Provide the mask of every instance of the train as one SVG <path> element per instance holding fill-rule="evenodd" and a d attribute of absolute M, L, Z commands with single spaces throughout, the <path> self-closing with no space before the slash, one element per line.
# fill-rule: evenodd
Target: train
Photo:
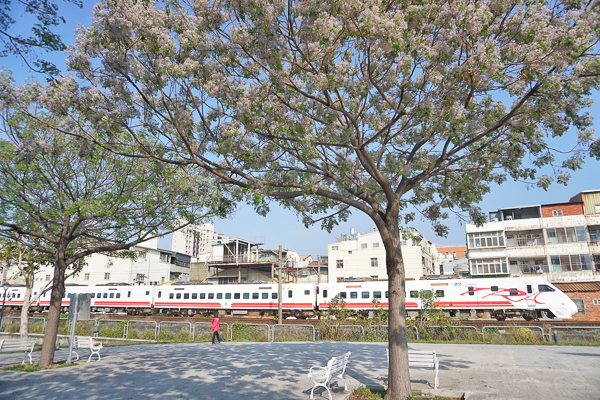
<path fill-rule="evenodd" d="M 178 316 L 204 315 L 217 311 L 223 315 L 277 316 L 278 304 L 278 283 L 262 284 L 224 284 L 220 285 L 192 284 L 152 286 L 130 285 L 67 286 L 61 304 L 62 310 L 67 312 L 73 293 L 91 293 L 91 313 L 125 313 L 131 315 L 149 315 L 157 313 Z M 570 319 L 577 311 L 577 306 L 570 298 L 550 283 L 538 278 L 486 278 L 406 281 L 406 308 L 408 317 L 416 314 L 424 304 L 420 292 L 436 294 L 435 304 L 451 317 L 464 318 L 489 316 L 501 321 L 510 318 L 523 318 L 528 321 L 545 317 L 549 318 Z M 388 281 L 372 282 L 304 283 L 282 284 L 282 313 L 284 317 L 309 318 L 338 306 L 343 302 L 345 309 L 365 314 L 380 308 L 388 309 Z M 7 310 L 18 310 L 22 306 L 25 287 L 9 287 L 5 301 Z M 50 292 L 46 291 L 31 306 L 30 310 L 34 312 L 46 312 L 50 304 Z M 34 297 L 42 289 L 33 288 Z"/>

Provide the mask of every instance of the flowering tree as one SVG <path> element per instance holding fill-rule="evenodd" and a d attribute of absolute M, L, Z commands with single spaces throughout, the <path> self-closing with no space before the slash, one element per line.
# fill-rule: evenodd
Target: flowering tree
<path fill-rule="evenodd" d="M 82 268 L 85 257 L 97 253 L 127 252 L 130 247 L 215 215 L 224 216 L 232 203 L 207 178 L 203 178 L 200 169 L 160 164 L 150 159 L 138 159 L 122 156 L 94 147 L 87 141 L 72 135 L 91 128 L 84 118 L 68 108 L 68 99 L 63 100 L 63 115 L 50 113 L 44 104 L 48 101 L 57 106 L 57 100 L 47 97 L 47 90 L 34 83 L 14 88 L 8 76 L 2 74 L 0 94 L 0 179 L 2 186 L 0 193 L 0 236 L 18 243 L 40 258 L 50 259 L 55 266 L 46 331 L 40 364 L 46 366 L 52 363 L 59 322 L 61 303 L 65 288 L 65 275 L 68 268 Z"/>
<path fill-rule="evenodd" d="M 483 222 L 483 213 L 475 206 L 491 185 L 510 178 L 534 181 L 545 188 L 551 181 L 566 182 L 569 169 L 579 168 L 594 140 L 590 118 L 586 113 L 591 91 L 598 87 L 600 66 L 598 59 L 599 8 L 596 2 L 527 0 L 518 2 L 389 1 L 377 0 L 166 1 L 105 0 L 96 5 L 93 26 L 79 30 L 76 46 L 70 52 L 69 65 L 86 84 L 76 101 L 103 134 L 92 139 L 119 151 L 134 143 L 140 154 L 172 164 L 194 164 L 218 177 L 222 182 L 242 189 L 259 212 L 268 212 L 268 199 L 276 199 L 302 216 L 307 224 L 319 221 L 329 230 L 354 209 L 368 214 L 379 230 L 385 247 L 389 289 L 389 333 L 390 361 L 388 398 L 405 398 L 410 394 L 405 313 L 405 279 L 399 231 L 419 215 L 432 221 L 439 235 L 448 230 L 442 223 L 449 210 L 466 212 L 477 222 Z M 569 155 L 558 159 L 553 148 L 556 138 L 569 132 Z M 129 135 L 114 134 L 125 126 Z M 61 96 L 70 96 L 67 84 Z"/>

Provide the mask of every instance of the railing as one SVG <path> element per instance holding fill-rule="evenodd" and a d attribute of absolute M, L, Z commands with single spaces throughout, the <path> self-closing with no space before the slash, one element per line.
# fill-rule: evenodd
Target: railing
<path fill-rule="evenodd" d="M 310 340 L 315 341 L 316 337 L 316 331 L 314 326 L 309 324 L 304 325 L 296 324 L 279 324 L 271 326 L 271 341 L 274 342 L 277 330 L 283 331 L 283 337 L 281 341 L 296 341 L 301 340 L 305 341 Z M 308 339 L 304 339 L 305 335 L 303 331 L 305 331 L 308 330 L 309 335 Z"/>

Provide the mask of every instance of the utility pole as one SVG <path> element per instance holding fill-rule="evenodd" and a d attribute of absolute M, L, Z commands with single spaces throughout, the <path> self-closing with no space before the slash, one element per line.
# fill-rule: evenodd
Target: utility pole
<path fill-rule="evenodd" d="M 279 245 L 279 264 L 278 285 L 278 324 L 282 325 L 282 269 L 283 265 L 282 254 L 282 247 L 283 246 Z"/>
<path fill-rule="evenodd" d="M 320 284 L 321 270 L 321 256 L 318 256 L 318 270 L 317 283 Z"/>

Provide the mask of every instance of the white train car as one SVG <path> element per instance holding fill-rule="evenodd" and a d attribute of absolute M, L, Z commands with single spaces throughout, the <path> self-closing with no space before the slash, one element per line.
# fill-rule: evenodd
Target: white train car
<path fill-rule="evenodd" d="M 410 310 L 417 310 L 421 308 L 420 290 L 437 294 L 437 304 L 452 316 L 469 316 L 474 309 L 477 316 L 482 318 L 487 311 L 492 316 L 501 321 L 507 318 L 522 317 L 527 320 L 543 317 L 569 319 L 578 311 L 576 305 L 570 298 L 548 282 L 538 278 L 499 278 L 497 279 L 427 280 L 406 282 L 406 309 L 410 316 Z M 376 299 L 384 308 L 388 308 L 388 281 L 375 282 L 321 284 L 317 299 L 319 310 L 326 310 L 331 307 L 332 300 L 338 293 L 343 300 L 347 309 L 373 311 Z"/>
<path fill-rule="evenodd" d="M 278 306 L 278 284 L 233 284 L 231 285 L 183 285 L 163 286 L 156 288 L 156 293 L 154 301 L 155 312 L 164 313 L 192 314 L 210 312 L 216 310 L 224 310 L 226 314 L 272 315 L 276 314 Z M 315 306 L 315 284 L 283 284 L 282 308 L 284 315 L 301 317 L 313 315 Z"/>

